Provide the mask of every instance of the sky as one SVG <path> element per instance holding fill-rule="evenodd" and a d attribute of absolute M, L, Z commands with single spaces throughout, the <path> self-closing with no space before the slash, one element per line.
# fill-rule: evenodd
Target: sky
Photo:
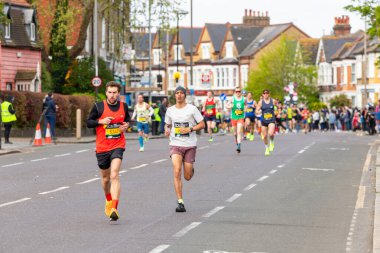
<path fill-rule="evenodd" d="M 293 23 L 311 37 L 316 38 L 320 38 L 321 36 L 330 34 L 334 25 L 334 18 L 346 15 L 350 16 L 351 32 L 355 32 L 360 29 L 364 30 L 364 22 L 358 14 L 349 12 L 344 9 L 345 6 L 351 4 L 351 0 L 193 0 L 193 27 L 202 27 L 206 23 L 242 23 L 242 19 L 244 15 L 245 9 L 250 9 L 253 11 L 267 12 L 271 19 L 271 24 L 289 23 Z M 180 26 L 190 26 L 190 16 L 189 14 L 180 21 Z M 190 0 L 184 0 L 183 10 L 190 12 Z"/>

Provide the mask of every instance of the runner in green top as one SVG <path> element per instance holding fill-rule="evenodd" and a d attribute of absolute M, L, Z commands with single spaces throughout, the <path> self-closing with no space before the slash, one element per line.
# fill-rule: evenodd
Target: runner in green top
<path fill-rule="evenodd" d="M 234 129 L 234 133 L 237 146 L 236 152 L 240 153 L 241 151 L 241 142 L 243 133 L 244 119 L 244 111 L 245 101 L 241 94 L 241 90 L 238 86 L 235 90 L 235 94 L 232 99 L 227 102 L 227 109 L 231 109 L 231 113 L 232 125 Z"/>

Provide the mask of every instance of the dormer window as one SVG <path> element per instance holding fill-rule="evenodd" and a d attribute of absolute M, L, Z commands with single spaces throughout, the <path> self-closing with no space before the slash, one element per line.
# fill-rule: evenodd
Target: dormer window
<path fill-rule="evenodd" d="M 174 45 L 173 50 L 174 48 L 174 59 L 175 61 L 180 60 L 182 60 L 182 51 L 181 53 L 182 46 L 180 45 L 178 45 L 178 51 L 177 49 L 177 45 Z M 178 56 L 177 54 L 178 52 Z"/>
<path fill-rule="evenodd" d="M 11 37 L 11 28 L 10 23 L 6 24 L 5 25 L 5 39 L 10 39 Z"/>
<path fill-rule="evenodd" d="M 209 43 L 205 44 L 207 43 L 203 44 L 202 45 L 202 59 L 210 59 L 210 45 Z"/>
<path fill-rule="evenodd" d="M 34 23 L 31 23 L 30 26 L 31 31 L 30 36 L 31 41 L 35 41 L 36 39 L 36 28 Z"/>
<path fill-rule="evenodd" d="M 233 58 L 233 42 L 226 42 L 226 58 Z"/>

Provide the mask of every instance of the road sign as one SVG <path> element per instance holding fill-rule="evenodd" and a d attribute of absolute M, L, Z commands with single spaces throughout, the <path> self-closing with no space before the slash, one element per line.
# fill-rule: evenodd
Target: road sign
<path fill-rule="evenodd" d="M 209 84 L 210 82 L 210 75 L 208 74 L 202 74 L 201 78 L 202 84 Z"/>
<path fill-rule="evenodd" d="M 221 93 L 220 96 L 219 96 L 221 101 L 225 101 L 227 98 L 227 97 L 225 93 Z"/>
<path fill-rule="evenodd" d="M 99 87 L 102 83 L 102 82 L 101 78 L 97 77 L 94 77 L 92 80 L 92 85 L 95 87 Z"/>

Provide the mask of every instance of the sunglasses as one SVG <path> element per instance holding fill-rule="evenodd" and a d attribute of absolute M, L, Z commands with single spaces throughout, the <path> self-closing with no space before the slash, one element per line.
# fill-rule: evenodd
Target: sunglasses
<path fill-rule="evenodd" d="M 234 91 L 237 93 L 241 93 L 241 91 L 239 90 Z"/>
<path fill-rule="evenodd" d="M 263 94 L 269 94 L 269 92 L 263 92 Z"/>

